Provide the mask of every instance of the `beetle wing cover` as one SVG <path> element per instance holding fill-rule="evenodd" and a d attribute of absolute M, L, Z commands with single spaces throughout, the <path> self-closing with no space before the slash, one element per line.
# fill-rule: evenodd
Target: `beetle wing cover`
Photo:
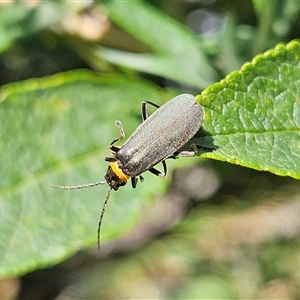
<path fill-rule="evenodd" d="M 151 168 L 155 165 L 173 154 L 193 137 L 200 128 L 204 117 L 204 110 L 202 106 L 197 103 L 194 96 L 187 94 L 182 94 L 170 100 L 160 107 L 152 114 L 138 127 L 119 151 L 116 156 L 122 165 L 122 170 L 127 174 L 133 177 L 138 175 Z"/>

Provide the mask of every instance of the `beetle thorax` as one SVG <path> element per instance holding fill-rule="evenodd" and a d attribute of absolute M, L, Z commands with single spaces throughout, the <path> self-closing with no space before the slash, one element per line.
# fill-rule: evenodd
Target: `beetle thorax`
<path fill-rule="evenodd" d="M 114 190 L 118 190 L 119 187 L 122 186 L 126 185 L 127 182 L 130 177 L 124 173 L 119 165 L 120 162 L 118 161 L 114 162 L 111 162 L 108 167 L 107 171 L 104 177 L 106 181 Z"/>

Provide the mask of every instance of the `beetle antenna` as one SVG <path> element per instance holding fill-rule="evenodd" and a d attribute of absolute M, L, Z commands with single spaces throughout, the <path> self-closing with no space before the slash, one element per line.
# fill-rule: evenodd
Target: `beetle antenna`
<path fill-rule="evenodd" d="M 91 183 L 79 185 L 71 186 L 65 186 L 55 185 L 51 185 L 51 187 L 61 189 L 71 190 L 76 189 L 88 188 L 100 185 L 106 184 L 106 181 L 101 181 L 99 182 Z"/>
<path fill-rule="evenodd" d="M 112 186 L 108 191 L 105 201 L 103 205 L 102 211 L 99 219 L 98 228 L 97 236 L 98 244 L 98 252 L 100 249 L 100 230 L 102 222 L 106 207 L 108 201 L 110 196 L 111 190 L 112 192 Z"/>

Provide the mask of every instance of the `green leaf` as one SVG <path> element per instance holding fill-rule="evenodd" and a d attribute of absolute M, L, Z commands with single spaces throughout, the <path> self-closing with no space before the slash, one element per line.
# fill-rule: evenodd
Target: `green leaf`
<path fill-rule="evenodd" d="M 99 217 L 108 189 L 108 185 L 81 190 L 71 191 L 52 189 L 51 184 L 66 185 L 74 185 L 103 180 L 108 165 L 103 158 L 109 155 L 108 144 L 120 134 L 113 122 L 117 119 L 122 120 L 125 133 L 129 136 L 141 121 L 140 106 L 142 100 L 150 99 L 159 104 L 157 87 L 137 78 L 100 76 L 86 71 L 75 71 L 42 79 L 32 79 L 24 82 L 7 85 L 0 90 L 1 116 L 0 164 L 2 173 L 0 180 L 0 277 L 14 276 L 38 268 L 56 263 L 80 249 L 97 244 L 97 228 Z M 141 207 L 148 200 L 153 199 L 155 194 L 160 193 L 167 180 L 161 180 L 151 174 L 145 174 L 145 183 L 139 183 L 137 189 L 132 189 L 130 185 L 121 188 L 116 192 L 112 192 L 104 217 L 100 240 L 105 241 L 126 234 L 139 219 Z"/>
<path fill-rule="evenodd" d="M 189 29 L 167 15 L 156 9 L 145 2 L 139 1 L 113 1 L 104 1 L 102 5 L 109 17 L 120 26 L 152 49 L 154 53 L 139 54 L 105 48 L 101 47 L 100 51 L 107 61 L 137 70 L 161 76 L 202 89 L 211 84 L 218 78 L 216 72 L 211 66 L 202 49 L 200 39 Z"/>
<path fill-rule="evenodd" d="M 19 39 L 24 38 L 47 26 L 48 26 L 59 20 L 62 12 L 61 6 L 54 2 L 43 2 L 35 7 L 31 7 L 22 3 L 14 3 L 0 8 L 0 52 L 3 52 L 13 45 L 15 41 Z"/>
<path fill-rule="evenodd" d="M 260 170 L 269 171 L 282 176 L 289 176 L 300 179 L 300 45 L 298 41 L 293 41 L 286 45 L 280 45 L 262 55 L 258 55 L 251 63 L 245 64 L 239 72 L 233 72 L 224 80 L 207 88 L 197 99 L 206 109 L 206 118 L 203 125 L 204 130 L 209 134 L 218 150 L 213 152 L 203 154 L 203 157 L 208 157 Z"/>

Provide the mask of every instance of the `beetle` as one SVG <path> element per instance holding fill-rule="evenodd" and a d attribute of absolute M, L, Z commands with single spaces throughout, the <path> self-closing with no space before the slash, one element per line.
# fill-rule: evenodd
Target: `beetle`
<path fill-rule="evenodd" d="M 103 206 L 98 225 L 98 249 L 100 249 L 100 228 L 105 210 L 111 191 L 127 184 L 130 177 L 132 186 L 135 189 L 139 178 L 143 182 L 142 172 L 148 171 L 162 178 L 167 174 L 167 168 L 165 160 L 169 158 L 176 158 L 180 156 L 195 156 L 197 153 L 197 147 L 193 143 L 191 146 L 191 151 L 180 151 L 180 148 L 188 142 L 197 132 L 201 126 L 205 115 L 203 107 L 197 103 L 195 97 L 189 94 L 182 94 L 173 98 L 161 106 L 149 101 L 143 101 L 141 109 L 142 115 L 142 122 L 124 144 L 121 148 L 113 145 L 118 141 L 124 138 L 125 134 L 122 125 L 120 121 L 116 121 L 116 125 L 119 129 L 120 135 L 110 143 L 109 149 L 112 156 L 104 158 L 109 164 L 104 181 L 74 186 L 61 186 L 53 185 L 52 187 L 63 189 L 78 189 L 91 187 L 107 183 L 110 187 Z M 149 116 L 147 108 L 148 103 L 158 109 Z M 163 169 L 163 173 L 155 168 L 158 163 L 162 163 Z"/>

